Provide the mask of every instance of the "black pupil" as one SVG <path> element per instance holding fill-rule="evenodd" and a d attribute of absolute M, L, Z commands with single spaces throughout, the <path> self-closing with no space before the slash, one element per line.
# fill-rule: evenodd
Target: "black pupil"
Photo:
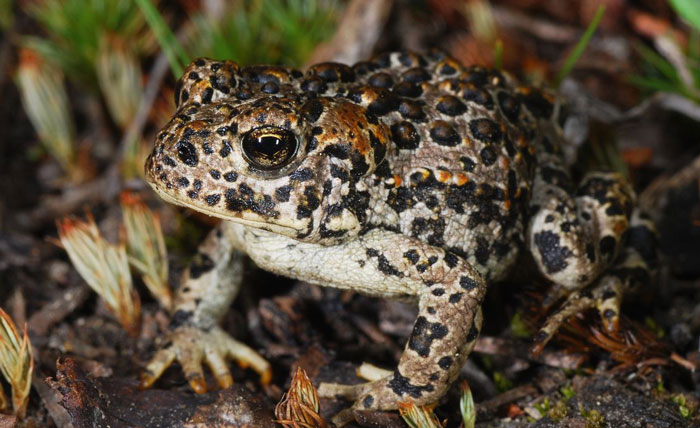
<path fill-rule="evenodd" d="M 271 169 L 278 168 L 285 165 L 295 153 L 296 145 L 296 139 L 289 131 L 273 134 L 269 132 L 259 132 L 253 131 L 244 137 L 242 147 L 248 161 L 255 167 L 262 169 Z"/>

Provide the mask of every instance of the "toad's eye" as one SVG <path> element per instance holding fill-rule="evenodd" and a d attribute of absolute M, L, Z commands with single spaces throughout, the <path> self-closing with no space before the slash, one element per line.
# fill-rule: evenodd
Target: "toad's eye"
<path fill-rule="evenodd" d="M 292 132 L 277 128 L 265 127 L 252 130 L 243 137 L 242 142 L 242 148 L 246 161 L 252 166 L 258 169 L 267 171 L 281 168 L 289 163 L 296 153 L 298 149 L 299 145 L 297 138 Z"/>

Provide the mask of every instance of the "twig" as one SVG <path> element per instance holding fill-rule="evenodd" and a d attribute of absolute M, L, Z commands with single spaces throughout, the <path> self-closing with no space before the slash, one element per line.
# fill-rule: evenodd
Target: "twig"
<path fill-rule="evenodd" d="M 495 337 L 480 337 L 477 341 L 474 350 L 476 352 L 495 355 L 502 355 L 514 357 L 524 357 L 529 360 L 538 362 L 553 367 L 569 369 L 577 369 L 587 358 L 583 355 L 544 350 L 538 357 L 533 357 L 529 351 L 529 346 L 524 344 Z"/>
<path fill-rule="evenodd" d="M 538 393 L 538 389 L 532 384 L 526 384 L 511 389 L 489 400 L 477 404 L 477 413 L 479 414 L 488 413 L 494 411 L 503 405 L 517 400 L 524 397 Z"/>
<path fill-rule="evenodd" d="M 513 28 L 520 31 L 531 34 L 538 38 L 552 42 L 565 43 L 570 43 L 577 40 L 580 36 L 581 32 L 578 28 L 554 23 L 547 20 L 535 18 L 531 16 L 506 7 L 492 5 L 493 14 L 497 23 L 502 27 L 507 28 Z"/>
<path fill-rule="evenodd" d="M 311 55 L 305 67 L 312 64 L 325 61 L 331 61 L 352 64 L 370 56 L 379 38 L 388 18 L 393 4 L 393 0 L 378 1 L 374 0 L 352 0 L 346 7 L 335 34 L 329 42 L 319 45 Z"/>
<path fill-rule="evenodd" d="M 68 289 L 57 299 L 45 305 L 31 316 L 28 322 L 28 329 L 34 335 L 45 335 L 51 327 L 62 320 L 71 313 L 86 300 L 90 294 L 88 288 L 81 285 Z"/>

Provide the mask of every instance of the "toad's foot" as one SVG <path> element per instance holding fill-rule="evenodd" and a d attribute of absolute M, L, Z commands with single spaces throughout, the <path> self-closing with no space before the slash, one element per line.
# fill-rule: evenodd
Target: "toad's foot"
<path fill-rule="evenodd" d="M 538 355 L 563 323 L 570 317 L 588 309 L 596 308 L 600 314 L 603 325 L 607 333 L 614 334 L 618 332 L 620 307 L 624 293 L 632 287 L 644 287 L 650 285 L 650 268 L 655 264 L 655 230 L 653 224 L 641 214 L 635 212 L 632 217 L 625 247 L 614 265 L 589 288 L 571 293 L 559 309 L 549 317 L 534 339 L 535 343 L 531 351 Z"/>
<path fill-rule="evenodd" d="M 343 426 L 350 422 L 354 419 L 353 410 L 366 410 L 370 409 L 379 410 L 393 410 L 397 408 L 397 390 L 411 385 L 404 377 L 397 373 L 390 375 L 378 380 L 352 385 L 329 383 L 323 383 L 319 386 L 318 393 L 320 397 L 336 398 L 340 398 L 355 402 L 352 407 L 342 411 L 333 417 L 332 422 L 337 426 Z M 416 394 L 410 394 L 414 397 L 409 399 L 421 404 L 429 404 L 420 399 L 420 393 Z"/>
<path fill-rule="evenodd" d="M 206 331 L 192 326 L 180 326 L 170 332 L 165 342 L 165 346 L 156 353 L 141 375 L 140 388 L 149 388 L 176 359 L 181 366 L 183 371 L 193 390 L 197 393 L 204 393 L 207 389 L 202 367 L 203 361 L 207 364 L 222 388 L 230 387 L 233 383 L 233 378 L 226 364 L 226 359 L 230 358 L 237 361 L 240 367 L 245 368 L 250 367 L 260 375 L 261 383 L 265 384 L 269 383 L 271 376 L 270 364 L 254 350 L 242 343 L 237 341 L 218 326 L 212 327 Z"/>

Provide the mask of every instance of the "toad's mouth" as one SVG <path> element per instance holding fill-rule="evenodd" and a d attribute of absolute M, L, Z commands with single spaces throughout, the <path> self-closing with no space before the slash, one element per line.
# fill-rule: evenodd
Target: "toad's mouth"
<path fill-rule="evenodd" d="M 300 232 L 297 229 L 287 225 L 280 224 L 275 220 L 266 220 L 258 214 L 251 212 L 244 212 L 228 213 L 219 211 L 200 205 L 195 205 L 185 200 L 178 198 L 156 185 L 149 182 L 154 191 L 163 199 L 167 202 L 188 208 L 204 214 L 247 226 L 280 234 L 287 236 L 294 236 Z"/>

